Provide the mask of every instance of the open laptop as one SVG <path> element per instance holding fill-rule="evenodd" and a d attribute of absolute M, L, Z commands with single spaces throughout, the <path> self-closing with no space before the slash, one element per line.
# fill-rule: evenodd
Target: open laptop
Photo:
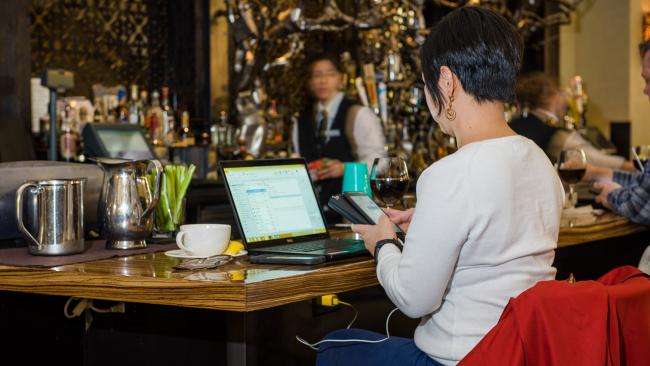
<path fill-rule="evenodd" d="M 252 254 L 269 253 L 276 253 L 302 255 L 323 255 L 329 261 L 368 253 L 362 241 L 347 239 L 331 239 L 329 232 L 309 175 L 307 167 L 304 159 L 279 159 L 275 160 L 220 161 L 221 176 L 225 184 L 246 249 Z"/>

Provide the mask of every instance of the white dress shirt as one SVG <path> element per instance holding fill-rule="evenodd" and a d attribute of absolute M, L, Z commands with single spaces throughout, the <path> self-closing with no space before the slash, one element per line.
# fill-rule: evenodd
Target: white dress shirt
<path fill-rule="evenodd" d="M 356 115 L 353 134 L 357 151 L 353 151 L 353 154 L 358 157 L 358 161 L 366 162 L 369 172 L 376 157 L 386 157 L 385 140 L 382 127 L 378 117 L 367 107 L 361 107 Z M 327 103 L 325 104 L 317 102 L 317 111 L 325 110 L 328 116 L 326 134 L 328 136 L 339 107 L 344 97 L 344 93 L 340 92 Z M 292 139 L 295 152 L 300 155 L 298 139 L 298 123 L 294 123 L 292 133 Z M 326 143 L 330 139 L 327 136 Z M 346 132 L 340 131 L 341 135 Z"/>
<path fill-rule="evenodd" d="M 517 135 L 471 143 L 433 164 L 423 172 L 417 183 L 417 205 L 405 239 L 403 253 L 394 245 L 384 245 L 378 254 L 377 277 L 390 299 L 407 316 L 421 319 L 414 335 L 416 345 L 437 361 L 446 365 L 454 365 L 466 355 L 497 322 L 507 302 L 539 281 L 553 279 L 556 271 L 552 266 L 559 230 L 564 194 L 560 180 L 544 152 L 531 140 Z"/>

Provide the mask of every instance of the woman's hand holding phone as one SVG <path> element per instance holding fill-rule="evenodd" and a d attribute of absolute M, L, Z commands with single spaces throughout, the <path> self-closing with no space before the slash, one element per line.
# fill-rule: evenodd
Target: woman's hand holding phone
<path fill-rule="evenodd" d="M 384 213 L 389 217 L 390 221 L 397 225 L 402 231 L 405 235 L 406 234 L 411 221 L 411 219 L 415 210 L 414 207 L 403 211 L 390 208 L 384 208 Z"/>

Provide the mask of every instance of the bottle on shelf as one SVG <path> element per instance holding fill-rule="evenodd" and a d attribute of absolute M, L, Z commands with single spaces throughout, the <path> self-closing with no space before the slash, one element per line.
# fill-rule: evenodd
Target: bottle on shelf
<path fill-rule="evenodd" d="M 118 104 L 114 111 L 115 119 L 116 123 L 120 123 L 125 124 L 129 122 L 129 111 L 127 106 L 126 97 L 126 92 L 123 88 L 118 91 Z"/>
<path fill-rule="evenodd" d="M 103 109 L 101 99 L 100 97 L 95 97 L 94 99 L 94 103 L 93 108 L 94 106 L 93 118 L 93 122 L 96 123 L 100 123 L 104 122 L 104 120 L 102 110 Z"/>
<path fill-rule="evenodd" d="M 148 129 L 151 127 L 147 125 L 147 111 L 149 107 L 147 102 L 148 98 L 148 94 L 146 90 L 140 91 L 140 96 L 138 100 L 138 122 L 140 126 Z"/>
<path fill-rule="evenodd" d="M 149 120 L 151 142 L 154 148 L 154 151 L 159 159 L 167 157 L 167 146 L 165 142 L 165 135 L 163 127 L 163 111 L 160 105 L 159 99 L 160 95 L 155 89 L 152 93 L 151 101 L 151 105 L 147 113 L 147 117 Z"/>
<path fill-rule="evenodd" d="M 139 112 L 138 107 L 139 109 L 138 92 L 138 86 L 135 84 L 131 84 L 131 94 L 130 99 L 128 105 L 128 123 L 131 124 L 137 125 L 139 121 Z"/>
<path fill-rule="evenodd" d="M 75 160 L 76 154 L 77 156 L 79 135 L 75 130 L 75 125 L 71 111 L 72 107 L 67 103 L 61 117 L 61 130 L 59 138 L 59 147 L 61 158 L 65 161 L 69 162 Z"/>
<path fill-rule="evenodd" d="M 170 102 L 170 92 L 168 87 L 162 87 L 161 92 L 162 90 L 161 107 L 163 112 L 162 123 L 163 128 L 163 132 L 165 136 L 165 142 L 168 146 L 172 146 L 176 144 L 177 138 L 175 128 L 175 114 Z"/>
<path fill-rule="evenodd" d="M 196 142 L 195 136 L 193 132 L 190 128 L 190 117 L 188 111 L 183 111 L 181 117 L 181 129 L 179 133 L 178 146 L 181 147 L 186 147 L 195 146 Z"/>
<path fill-rule="evenodd" d="M 415 139 L 415 142 L 412 153 L 409 160 L 409 171 L 413 173 L 413 176 L 417 178 L 432 162 L 430 159 L 431 155 L 429 148 L 426 125 L 422 124 L 419 129 Z"/>

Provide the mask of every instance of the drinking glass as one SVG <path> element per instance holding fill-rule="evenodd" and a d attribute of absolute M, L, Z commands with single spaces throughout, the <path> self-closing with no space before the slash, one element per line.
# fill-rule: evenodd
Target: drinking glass
<path fill-rule="evenodd" d="M 644 172 L 646 163 L 650 157 L 650 145 L 642 145 L 631 148 L 632 152 L 633 158 L 636 168 L 642 172 Z"/>
<path fill-rule="evenodd" d="M 579 182 L 583 177 L 586 171 L 586 155 L 582 149 L 567 149 L 562 151 L 561 151 L 559 160 L 556 166 L 557 166 L 558 173 L 562 181 L 569 186 L 569 197 L 570 207 L 574 207 L 577 198 L 575 195 L 575 184 Z"/>
<path fill-rule="evenodd" d="M 408 189 L 410 179 L 406 163 L 403 158 L 391 157 L 385 158 L 375 158 L 372 168 L 370 179 L 372 192 L 387 208 L 392 207 L 401 200 Z"/>

